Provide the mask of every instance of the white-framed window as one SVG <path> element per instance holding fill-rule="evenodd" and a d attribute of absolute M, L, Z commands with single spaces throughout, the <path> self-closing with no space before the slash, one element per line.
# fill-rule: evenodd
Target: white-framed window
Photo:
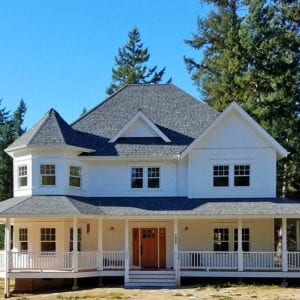
<path fill-rule="evenodd" d="M 160 167 L 154 167 L 134 166 L 136 167 L 131 167 L 131 178 L 130 185 L 132 189 L 155 189 L 160 188 Z"/>
<path fill-rule="evenodd" d="M 55 185 L 56 183 L 56 177 L 55 164 L 41 164 L 40 167 L 40 179 L 41 185 L 47 185 L 45 186 L 51 185 Z"/>
<path fill-rule="evenodd" d="M 78 228 L 77 231 L 77 251 L 81 251 L 82 234 L 81 228 Z M 69 251 L 72 252 L 73 250 L 73 228 L 70 228 L 70 238 Z"/>
<path fill-rule="evenodd" d="M 212 167 L 213 173 L 212 177 L 213 177 L 212 183 L 213 187 L 249 187 L 250 185 L 250 179 L 251 173 L 250 164 L 241 164 L 230 163 L 226 164 L 214 164 Z"/>
<path fill-rule="evenodd" d="M 234 165 L 234 186 L 249 186 L 250 184 L 250 165 Z"/>
<path fill-rule="evenodd" d="M 250 250 L 250 229 L 248 228 L 242 228 L 242 250 L 246 252 L 249 252 Z M 237 251 L 238 249 L 238 228 L 234 228 L 234 251 Z"/>
<path fill-rule="evenodd" d="M 74 187 L 81 187 L 81 167 L 77 166 L 70 166 L 69 169 L 69 186 Z"/>
<path fill-rule="evenodd" d="M 28 229 L 26 228 L 19 228 L 19 246 L 20 252 L 27 252 L 28 250 Z"/>
<path fill-rule="evenodd" d="M 24 187 L 28 185 L 28 170 L 27 165 L 21 165 L 23 166 L 18 166 L 18 183 L 19 187 Z"/>
<path fill-rule="evenodd" d="M 214 228 L 214 243 L 213 245 L 214 251 L 229 251 L 229 228 Z"/>
<path fill-rule="evenodd" d="M 41 228 L 40 231 L 41 250 L 41 252 L 56 252 L 56 229 L 54 228 Z"/>
<path fill-rule="evenodd" d="M 216 187 L 220 186 L 224 187 L 225 186 L 229 186 L 229 165 L 214 165 L 213 168 L 213 186 Z"/>

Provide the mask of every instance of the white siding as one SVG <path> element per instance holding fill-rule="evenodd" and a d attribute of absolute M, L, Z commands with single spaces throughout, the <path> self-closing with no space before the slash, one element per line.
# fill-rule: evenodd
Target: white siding
<path fill-rule="evenodd" d="M 123 137 L 159 137 L 155 131 L 147 124 L 146 124 L 144 120 L 140 119 L 137 119 L 125 132 L 122 136 Z"/>

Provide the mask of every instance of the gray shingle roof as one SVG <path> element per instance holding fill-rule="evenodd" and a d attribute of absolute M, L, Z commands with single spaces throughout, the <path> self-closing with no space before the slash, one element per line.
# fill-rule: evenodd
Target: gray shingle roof
<path fill-rule="evenodd" d="M 158 216 L 192 216 L 196 217 L 207 216 L 273 216 L 295 216 L 300 215 L 300 201 L 277 198 L 259 198 L 237 199 L 189 199 L 185 197 L 119 197 L 115 198 L 103 197 L 54 196 L 31 196 L 27 197 L 19 197 L 9 199 L 0 203 L 0 217 L 26 215 L 30 216 L 49 215 L 72 216 L 81 215 L 104 216 L 129 216 L 149 216 L 153 217 Z"/>
<path fill-rule="evenodd" d="M 90 134 L 90 147 L 96 150 L 96 151 L 87 155 L 132 156 L 171 156 L 179 154 L 215 120 L 219 113 L 210 108 L 188 94 L 171 84 L 153 85 L 127 85 L 71 125 L 75 129 Z M 117 140 L 116 143 L 109 143 L 109 140 L 114 137 L 140 109 L 171 141 L 170 143 L 163 142 L 161 139 L 145 138 L 123 138 Z"/>
<path fill-rule="evenodd" d="M 83 134 L 75 130 L 63 120 L 59 114 L 53 109 L 50 109 L 41 120 L 34 125 L 31 129 L 26 132 L 12 144 L 6 150 L 12 150 L 16 148 L 30 147 L 49 146 L 73 146 L 83 148 L 88 148 L 88 144 L 87 140 Z"/>

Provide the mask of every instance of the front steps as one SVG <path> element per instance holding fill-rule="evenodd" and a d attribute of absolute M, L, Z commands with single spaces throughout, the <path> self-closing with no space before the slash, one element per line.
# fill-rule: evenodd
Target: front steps
<path fill-rule="evenodd" d="M 132 270 L 130 271 L 129 272 L 129 281 L 125 283 L 126 288 L 127 287 L 175 287 L 176 285 L 176 276 L 175 271 L 171 270 L 159 271 L 161 270 Z"/>

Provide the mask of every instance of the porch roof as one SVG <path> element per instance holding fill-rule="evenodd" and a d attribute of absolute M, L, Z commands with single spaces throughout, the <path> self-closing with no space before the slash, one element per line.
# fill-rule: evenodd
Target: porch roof
<path fill-rule="evenodd" d="M 185 197 L 85 197 L 73 196 L 51 195 L 35 195 L 37 196 L 17 197 L 9 199 L 0 203 L 0 217 L 37 216 L 104 216 L 110 216 L 115 217 L 126 216 L 130 217 L 137 216 L 174 216 L 178 217 L 191 216 L 253 216 L 300 216 L 300 201 L 278 198 L 250 198 L 238 199 L 234 198 L 220 199 L 189 199 Z"/>

